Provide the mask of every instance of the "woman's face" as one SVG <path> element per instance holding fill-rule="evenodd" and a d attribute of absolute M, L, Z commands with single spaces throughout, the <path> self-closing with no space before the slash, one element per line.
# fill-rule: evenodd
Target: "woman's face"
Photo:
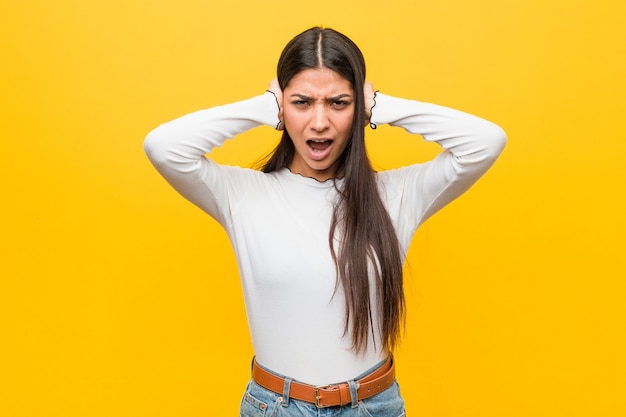
<path fill-rule="evenodd" d="M 292 172 L 323 181 L 335 176 L 338 162 L 350 139 L 354 112 L 354 92 L 350 82 L 334 71 L 326 68 L 319 69 L 307 69 L 300 72 L 290 80 L 283 92 L 283 119 L 285 128 L 292 140 L 295 148 L 295 154 L 290 166 Z"/>

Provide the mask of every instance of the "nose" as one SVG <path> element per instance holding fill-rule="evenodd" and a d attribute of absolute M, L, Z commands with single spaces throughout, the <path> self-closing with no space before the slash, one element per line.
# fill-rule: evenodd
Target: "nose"
<path fill-rule="evenodd" d="M 313 106 L 312 112 L 312 116 L 310 124 L 311 129 L 317 132 L 321 132 L 325 130 L 329 127 L 329 123 L 328 110 L 324 104 L 319 103 Z"/>

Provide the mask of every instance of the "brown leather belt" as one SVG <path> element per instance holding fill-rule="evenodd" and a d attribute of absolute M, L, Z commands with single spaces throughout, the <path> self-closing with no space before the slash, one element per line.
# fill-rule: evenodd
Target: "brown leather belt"
<path fill-rule="evenodd" d="M 290 385 L 289 397 L 293 399 L 304 401 L 315 404 L 319 408 L 324 408 L 334 406 L 342 406 L 352 403 L 349 386 L 347 382 L 320 387 L 292 381 Z M 371 397 L 383 391 L 391 386 L 395 380 L 395 367 L 391 355 L 385 363 L 368 375 L 358 380 L 357 397 L 358 401 Z M 252 378 L 259 385 L 266 389 L 278 394 L 283 394 L 285 379 L 269 372 L 257 365 L 254 359 L 252 369 Z"/>

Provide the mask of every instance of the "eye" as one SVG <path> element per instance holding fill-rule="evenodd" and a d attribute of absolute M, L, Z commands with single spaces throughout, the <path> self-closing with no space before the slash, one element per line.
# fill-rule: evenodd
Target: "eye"
<path fill-rule="evenodd" d="M 292 104 L 298 107 L 305 107 L 309 105 L 309 101 L 308 100 L 298 99 L 293 101 L 292 100 Z"/>
<path fill-rule="evenodd" d="M 352 103 L 346 100 L 335 100 L 332 102 L 332 106 L 336 108 L 344 108 L 350 105 Z"/>

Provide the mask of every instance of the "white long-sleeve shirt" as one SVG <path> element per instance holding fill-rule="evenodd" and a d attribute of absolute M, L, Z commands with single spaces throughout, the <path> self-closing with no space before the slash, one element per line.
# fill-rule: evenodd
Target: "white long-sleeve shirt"
<path fill-rule="evenodd" d="M 380 340 L 376 316 L 371 334 L 377 343 L 370 343 L 364 353 L 356 354 L 351 348 L 351 333 L 344 335 L 345 301 L 341 286 L 335 295 L 336 273 L 328 242 L 330 221 L 336 196 L 333 180 L 322 182 L 293 173 L 286 169 L 270 173 L 218 164 L 204 155 L 228 139 L 259 125 L 277 126 L 277 108 L 275 97 L 269 92 L 250 99 L 189 114 L 162 125 L 150 132 L 144 143 L 147 155 L 156 168 L 179 193 L 217 220 L 226 230 L 236 254 L 252 341 L 257 361 L 273 371 L 312 385 L 324 385 L 352 379 L 385 358 L 387 353 Z M 382 199 L 391 217 L 404 255 L 418 226 L 433 214 L 467 190 L 492 164 L 503 149 L 507 138 L 501 128 L 480 118 L 441 106 L 387 96 L 379 93 L 371 117 L 371 123 L 399 126 L 411 133 L 423 135 L 425 140 L 436 142 L 444 149 L 433 161 L 376 173 Z M 377 311 L 375 299 L 371 311 Z"/>

